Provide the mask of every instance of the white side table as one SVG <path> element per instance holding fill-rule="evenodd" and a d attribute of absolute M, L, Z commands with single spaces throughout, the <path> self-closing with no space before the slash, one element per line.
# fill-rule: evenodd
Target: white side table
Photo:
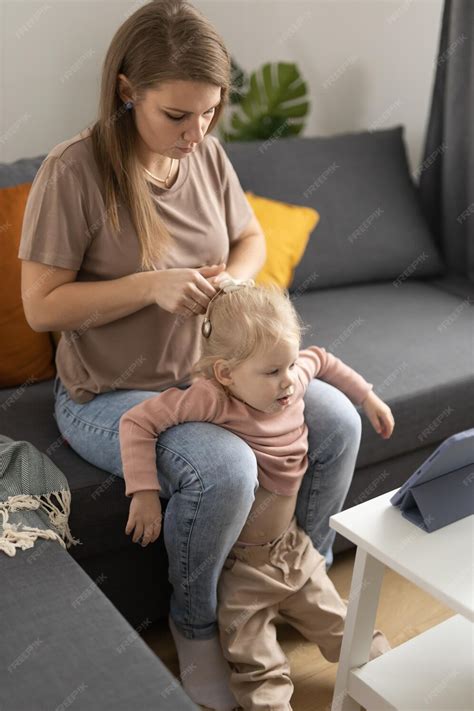
<path fill-rule="evenodd" d="M 346 510 L 330 517 L 330 526 L 357 545 L 348 609 L 331 711 L 360 711 L 361 705 L 370 711 L 398 710 L 402 711 L 471 711 L 474 707 L 474 516 L 469 516 L 431 533 L 427 533 L 405 519 L 390 502 L 395 490 Z M 440 624 L 413 638 L 375 659 L 368 661 L 383 574 L 385 565 L 391 568 L 448 606 L 457 613 Z M 467 486 L 466 495 L 474 495 Z"/>

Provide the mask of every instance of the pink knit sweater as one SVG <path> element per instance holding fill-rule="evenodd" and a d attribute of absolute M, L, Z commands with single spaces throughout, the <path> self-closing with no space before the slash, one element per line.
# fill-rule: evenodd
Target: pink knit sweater
<path fill-rule="evenodd" d="M 317 377 L 335 386 L 345 393 L 354 404 L 361 404 L 373 386 L 358 373 L 321 347 L 312 346 L 300 351 L 295 365 L 297 373 L 294 395 L 286 408 L 276 413 L 265 413 L 226 393 L 217 381 L 198 377 L 186 390 L 171 387 L 131 408 L 121 417 L 119 428 L 121 454 L 127 497 L 140 490 L 160 490 L 156 465 L 155 439 L 167 428 L 188 421 L 210 422 L 230 430 L 245 440 L 255 453 L 258 465 L 259 481 L 263 487 L 279 495 L 290 495 L 297 491 L 307 467 L 308 431 L 304 419 L 304 395 L 312 378 Z"/>

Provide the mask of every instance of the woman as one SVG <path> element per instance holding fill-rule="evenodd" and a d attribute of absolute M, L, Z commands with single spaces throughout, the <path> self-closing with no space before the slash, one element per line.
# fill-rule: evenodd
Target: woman
<path fill-rule="evenodd" d="M 162 0 L 143 5 L 119 27 L 108 50 L 103 67 L 99 118 L 93 126 L 53 148 L 39 169 L 32 186 L 25 211 L 20 249 L 24 311 L 31 326 L 37 331 L 63 331 L 56 355 L 55 414 L 59 429 L 78 454 L 100 468 L 122 477 L 119 441 L 119 417 L 136 404 L 171 386 L 188 387 L 191 366 L 196 359 L 203 314 L 221 279 L 227 276 L 243 279 L 257 275 L 265 260 L 264 236 L 221 144 L 210 133 L 217 123 L 230 93 L 230 56 L 216 30 L 191 4 L 180 0 Z M 256 458 L 249 446 L 236 435 L 212 423 L 190 422 L 170 428 L 157 441 L 157 464 L 163 496 L 169 501 L 163 528 L 173 589 L 170 610 L 184 688 L 195 702 L 217 709 L 232 708 L 235 702 L 228 688 L 229 669 L 217 641 L 216 588 L 222 565 L 245 523 L 258 487 Z M 305 417 L 309 432 L 309 466 L 298 496 L 297 519 L 330 567 L 335 532 L 329 529 L 328 517 L 340 510 L 349 487 L 360 442 L 361 418 L 347 397 L 327 383 L 313 379 L 305 395 Z M 147 545 L 148 531 L 135 533 L 134 541 Z"/>

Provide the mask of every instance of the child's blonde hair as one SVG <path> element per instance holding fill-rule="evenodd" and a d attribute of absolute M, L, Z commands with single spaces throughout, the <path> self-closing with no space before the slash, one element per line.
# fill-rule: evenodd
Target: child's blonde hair
<path fill-rule="evenodd" d="M 199 377 L 214 378 L 214 363 L 219 359 L 224 359 L 231 369 L 236 367 L 260 351 L 269 351 L 281 342 L 301 343 L 302 334 L 308 327 L 302 321 L 291 302 L 288 291 L 273 284 L 266 285 L 244 285 L 228 293 L 222 291 L 214 297 L 208 308 L 207 315 L 211 324 L 211 332 L 208 338 L 201 334 L 200 347 L 200 357 L 191 370 L 192 379 Z"/>

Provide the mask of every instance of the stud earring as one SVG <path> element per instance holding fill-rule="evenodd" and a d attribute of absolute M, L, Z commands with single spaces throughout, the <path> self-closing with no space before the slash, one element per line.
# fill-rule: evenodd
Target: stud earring
<path fill-rule="evenodd" d="M 130 110 L 133 106 L 133 103 L 131 101 L 127 101 L 125 104 L 125 108 L 126 110 Z"/>

